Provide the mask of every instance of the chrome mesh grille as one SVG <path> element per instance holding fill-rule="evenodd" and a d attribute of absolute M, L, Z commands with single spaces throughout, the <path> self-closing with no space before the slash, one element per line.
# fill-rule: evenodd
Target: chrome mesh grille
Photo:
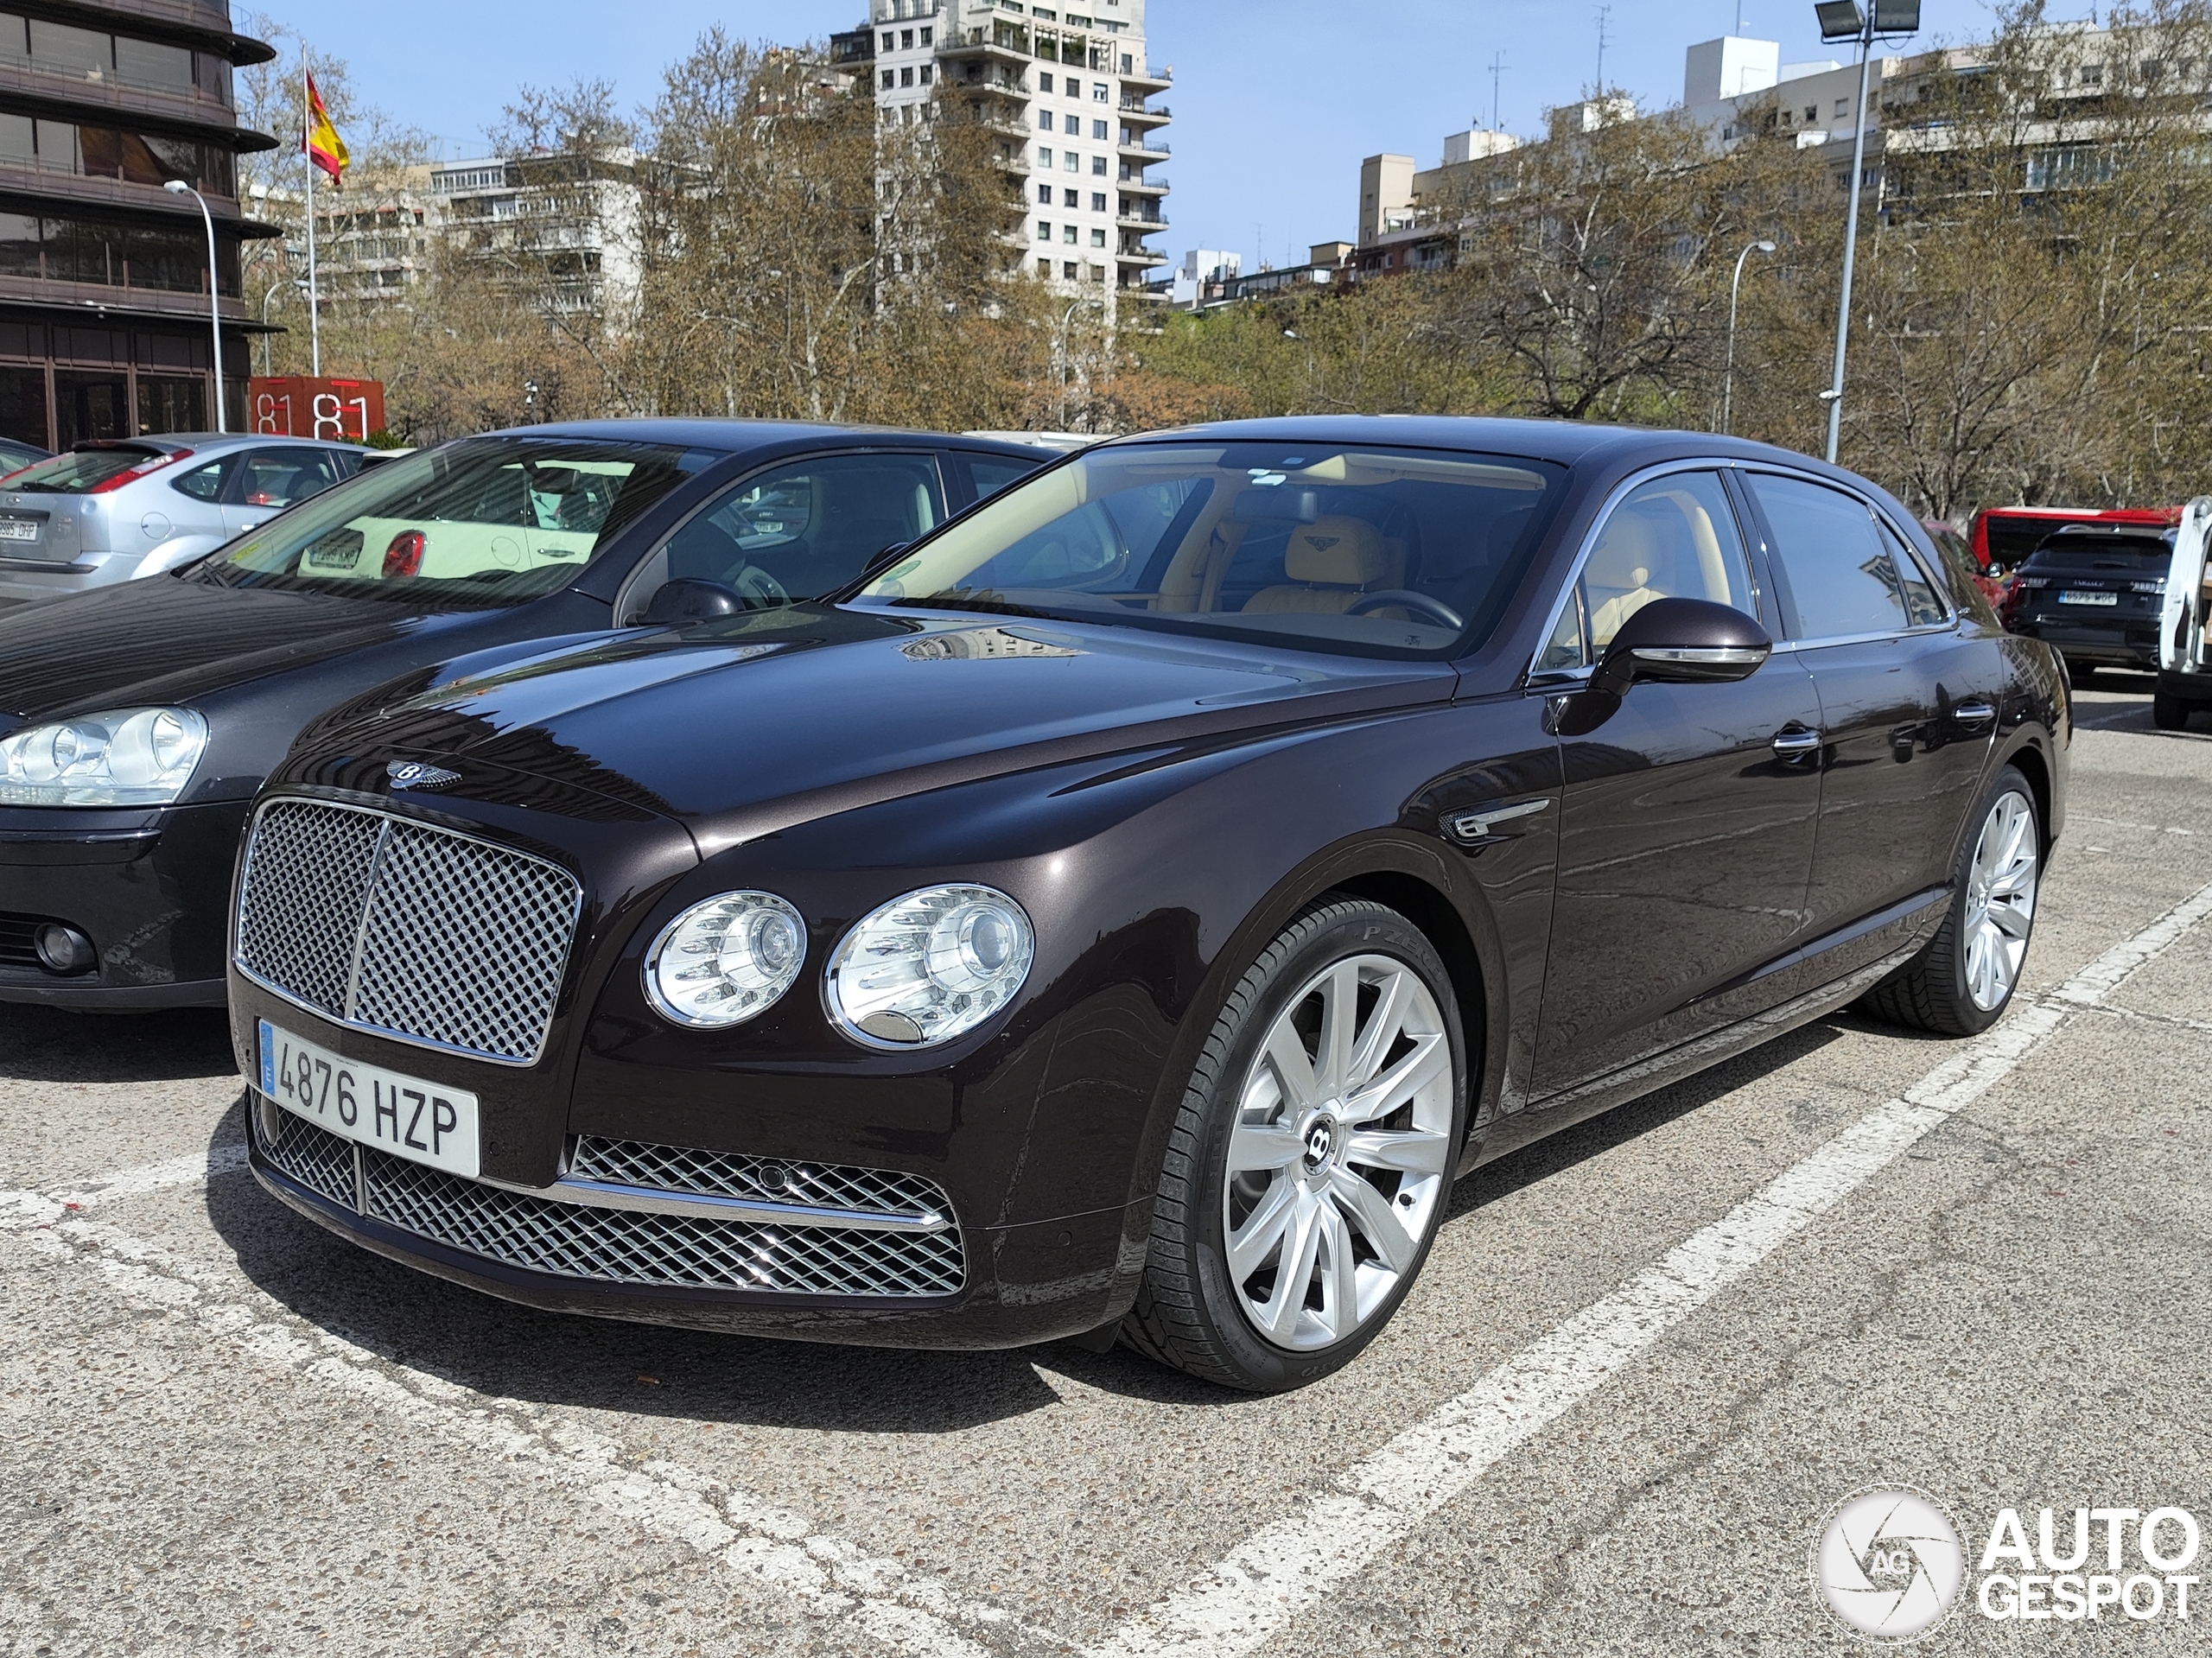
<path fill-rule="evenodd" d="M 906 1234 L 753 1223 L 582 1206 L 471 1182 L 433 1168 L 364 1150 L 364 1178 L 369 1215 L 406 1230 L 492 1260 L 537 1271 L 606 1282 L 845 1295 L 896 1296 L 949 1293 L 961 1286 L 963 1253 L 957 1232 Z"/>
<path fill-rule="evenodd" d="M 948 1197 L 935 1184 L 919 1176 L 858 1167 L 774 1159 L 680 1148 L 586 1135 L 576 1140 L 568 1171 L 571 1178 L 747 1200 L 802 1204 L 856 1210 L 892 1216 L 952 1215 Z"/>
<path fill-rule="evenodd" d="M 957 1292 L 964 1280 L 964 1247 L 957 1227 L 926 1233 L 747 1222 L 582 1205 L 489 1185 L 363 1147 L 358 1150 L 367 1214 L 394 1227 L 484 1258 L 533 1271 L 609 1283 L 870 1297 L 938 1295 Z M 264 1102 L 255 1091 L 254 1128 L 264 1155 L 283 1173 L 350 1210 L 357 1208 L 354 1144 Z M 640 1172 L 648 1157 L 671 1169 L 724 1164 L 737 1167 L 760 1160 L 626 1142 L 599 1141 L 636 1153 L 624 1166 Z M 880 1172 L 806 1165 L 830 1175 L 907 1183 L 932 1195 L 931 1211 L 952 1218 L 943 1194 L 927 1181 Z M 680 1193 L 708 1190 L 695 1185 L 664 1188 Z"/>
<path fill-rule="evenodd" d="M 258 1113 L 264 1130 L 261 1136 L 263 1151 L 270 1161 L 302 1185 L 350 1209 L 357 1204 L 353 1144 L 289 1113 L 264 1104 Z"/>
<path fill-rule="evenodd" d="M 271 806 L 257 820 L 239 899 L 237 945 L 241 965 L 299 1000 L 334 1017 L 343 1018 L 354 948 L 383 821 L 375 815 L 287 800 Z"/>
<path fill-rule="evenodd" d="M 239 899 L 237 951 L 239 966 L 261 981 L 324 1014 L 364 1030 L 511 1063 L 532 1063 L 543 1047 L 573 938 L 582 889 L 569 873 L 538 859 L 437 828 L 377 812 L 282 798 L 267 805 L 255 820 Z"/>

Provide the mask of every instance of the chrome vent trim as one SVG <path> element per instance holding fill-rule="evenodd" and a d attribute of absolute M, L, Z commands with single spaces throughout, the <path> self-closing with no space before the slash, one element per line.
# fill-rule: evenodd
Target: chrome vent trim
<path fill-rule="evenodd" d="M 375 809 L 282 796 L 258 808 L 249 835 L 235 918 L 233 959 L 243 974 L 289 1001 L 342 1025 L 412 1045 L 512 1065 L 532 1064 L 541 1057 L 581 915 L 583 889 L 573 875 L 548 861 L 475 837 Z"/>
<path fill-rule="evenodd" d="M 906 1298 L 954 1294 L 965 1282 L 964 1241 L 940 1191 L 916 1177 L 810 1166 L 827 1173 L 906 1181 L 936 1194 L 941 1206 L 937 1226 L 867 1224 L 858 1210 L 845 1223 L 726 1218 L 710 1212 L 604 1206 L 455 1176 L 353 1143 L 279 1109 L 256 1092 L 252 1128 L 263 1156 L 283 1175 L 346 1209 L 425 1239 L 510 1267 L 601 1283 L 833 1296 Z M 764 1160 L 611 1141 L 694 1165 L 721 1160 L 736 1166 Z"/>

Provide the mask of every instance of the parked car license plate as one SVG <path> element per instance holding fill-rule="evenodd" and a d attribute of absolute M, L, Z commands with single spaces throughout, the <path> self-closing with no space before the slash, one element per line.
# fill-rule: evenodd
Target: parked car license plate
<path fill-rule="evenodd" d="M 473 1179 L 480 1172 L 479 1102 L 475 1095 L 345 1058 L 262 1020 L 258 1024 L 261 1090 L 280 1107 L 342 1138 Z"/>
<path fill-rule="evenodd" d="M 2078 590 L 2062 590 L 2058 595 L 2060 604 L 2074 606 L 2116 607 L 2119 594 L 2113 593 Z"/>
<path fill-rule="evenodd" d="M 35 520 L 6 518 L 0 518 L 0 540 L 23 542 L 35 542 L 39 538 L 40 526 Z"/>

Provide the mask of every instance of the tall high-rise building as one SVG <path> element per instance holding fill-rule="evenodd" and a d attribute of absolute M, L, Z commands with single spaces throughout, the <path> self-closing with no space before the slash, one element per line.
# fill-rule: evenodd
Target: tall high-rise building
<path fill-rule="evenodd" d="M 224 320 L 223 361 L 227 407 L 242 427 L 247 368 L 239 257 L 240 241 L 279 233 L 242 216 L 235 158 L 277 141 L 238 127 L 232 71 L 275 56 L 268 47 L 233 31 L 226 0 L 28 0 L 0 15 L 0 434 L 55 448 L 87 438 L 212 428 L 213 377 L 207 239 L 198 203 L 163 190 L 165 182 L 181 179 L 205 195 L 216 233 L 213 284 Z"/>
<path fill-rule="evenodd" d="M 1014 0 L 871 0 L 870 23 L 833 43 L 833 60 L 845 72 L 869 73 L 882 119 L 908 124 L 928 120 L 935 100 L 958 98 L 976 110 L 1000 136 L 1001 162 L 1028 210 L 1022 235 L 1025 266 L 1074 297 L 1096 293 L 1110 317 L 1119 302 L 1145 299 L 1147 276 L 1168 258 L 1147 240 L 1167 228 L 1163 207 L 1168 181 L 1152 171 L 1170 152 L 1155 137 L 1169 124 L 1169 111 L 1150 102 L 1171 86 L 1169 74 L 1147 64 L 1144 0 L 1080 0 L 1077 10 Z"/>

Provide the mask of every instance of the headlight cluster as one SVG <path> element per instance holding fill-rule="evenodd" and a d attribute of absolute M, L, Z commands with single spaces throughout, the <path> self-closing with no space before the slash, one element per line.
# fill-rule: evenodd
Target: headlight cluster
<path fill-rule="evenodd" d="M 203 716 L 187 708 L 143 708 L 99 713 L 19 731 L 0 740 L 0 804 L 62 807 L 157 805 L 174 803 L 188 782 L 206 746 L 207 728 Z"/>
<path fill-rule="evenodd" d="M 992 888 L 957 884 L 918 890 L 877 909 L 850 928 L 828 965 L 823 998 L 833 1020 L 848 1036 L 864 1045 L 887 1051 L 939 1045 L 971 1030 L 1007 1004 L 1024 982 L 1034 956 L 1032 923 L 1016 900 Z M 650 1001 L 676 1023 L 699 1027 L 732 1026 L 766 1011 L 797 981 L 804 955 L 807 932 L 797 911 L 781 898 L 762 892 L 734 892 L 690 906 L 660 933 L 647 957 L 644 979 Z"/>

